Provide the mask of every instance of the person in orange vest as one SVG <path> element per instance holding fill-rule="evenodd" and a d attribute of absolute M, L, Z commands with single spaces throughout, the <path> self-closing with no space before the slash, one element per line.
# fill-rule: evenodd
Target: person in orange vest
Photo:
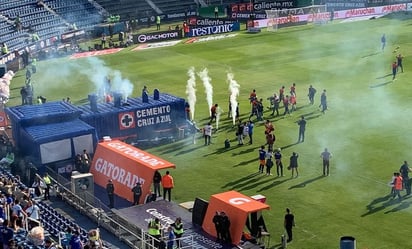
<path fill-rule="evenodd" d="M 171 176 L 169 171 L 166 171 L 166 173 L 162 178 L 163 196 L 163 197 L 166 201 L 166 192 L 168 195 L 168 201 L 171 201 L 171 191 L 174 186 L 174 181 L 172 176 Z"/>
<path fill-rule="evenodd" d="M 190 30 L 189 26 L 185 20 L 183 23 L 183 27 L 184 37 L 188 37 L 189 35 Z"/>
<path fill-rule="evenodd" d="M 402 201 L 402 198 L 400 194 L 400 192 L 403 188 L 403 180 L 401 175 L 399 174 L 401 173 L 396 173 L 396 177 L 394 181 L 394 189 L 393 198 L 392 196 L 393 200 L 397 195 L 400 201 L 401 199 Z"/>

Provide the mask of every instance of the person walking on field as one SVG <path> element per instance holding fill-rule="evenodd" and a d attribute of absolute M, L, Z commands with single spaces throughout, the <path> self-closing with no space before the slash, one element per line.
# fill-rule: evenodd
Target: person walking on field
<path fill-rule="evenodd" d="M 163 195 L 164 200 L 166 200 L 166 192 L 168 195 L 168 200 L 170 203 L 171 199 L 171 191 L 174 186 L 174 181 L 172 176 L 171 176 L 169 171 L 166 171 L 166 174 L 162 177 Z"/>
<path fill-rule="evenodd" d="M 397 71 L 400 67 L 401 69 L 402 74 L 403 72 L 403 65 L 402 63 L 403 57 L 400 53 L 396 58 L 397 58 Z"/>
<path fill-rule="evenodd" d="M 292 178 L 294 177 L 294 173 L 296 170 L 296 176 L 297 178 L 299 174 L 298 171 L 298 157 L 299 157 L 298 153 L 294 152 L 293 152 L 291 157 L 290 158 L 290 163 L 289 168 L 292 172 Z"/>
<path fill-rule="evenodd" d="M 392 197 L 394 199 L 397 195 L 398 197 L 401 202 L 402 198 L 400 192 L 403 188 L 403 179 L 400 173 L 396 173 L 396 176 L 394 182 L 394 193 Z"/>
<path fill-rule="evenodd" d="M 320 155 L 323 161 L 323 175 L 325 176 L 329 176 L 330 174 L 329 167 L 330 169 L 330 159 L 332 156 L 330 152 L 329 152 L 327 148 L 325 148 L 321 155 Z"/>
<path fill-rule="evenodd" d="M 316 93 L 316 89 L 314 88 L 313 87 L 311 84 L 308 90 L 308 96 L 310 104 L 313 105 L 314 103 L 314 97 Z"/>
<path fill-rule="evenodd" d="M 326 89 L 324 89 L 322 94 L 321 95 L 321 102 L 319 107 L 323 108 L 321 110 L 324 115 L 325 113 L 325 112 L 327 109 L 327 102 Z"/>
<path fill-rule="evenodd" d="M 287 241 L 288 243 L 292 241 L 293 237 L 293 228 L 295 225 L 294 215 L 291 212 L 289 208 L 286 208 L 286 213 L 284 219 L 284 226 L 287 233 L 288 237 Z"/>
<path fill-rule="evenodd" d="M 394 81 L 396 77 L 397 71 L 398 66 L 396 61 L 395 60 L 392 64 L 392 77 L 393 75 L 392 81 Z"/>
<path fill-rule="evenodd" d="M 283 171 L 282 156 L 281 152 L 281 148 L 278 148 L 274 154 L 275 161 L 276 165 L 277 173 L 278 178 L 280 176 L 284 176 Z"/>
<path fill-rule="evenodd" d="M 263 173 L 264 167 L 266 163 L 266 154 L 267 152 L 265 150 L 265 146 L 261 146 L 261 148 L 259 150 L 259 173 Z"/>
<path fill-rule="evenodd" d="M 408 164 L 407 161 L 404 161 L 403 166 L 402 164 L 399 170 L 400 173 L 403 181 L 403 187 L 406 191 L 406 195 L 410 195 L 411 193 L 411 184 L 409 176 L 409 172 L 411 172 L 411 169 Z"/>
<path fill-rule="evenodd" d="M 306 121 L 304 118 L 304 116 L 303 116 L 300 118 L 302 119 L 297 122 L 297 123 L 299 126 L 299 132 L 298 143 L 303 142 L 304 142 L 305 137 Z"/>

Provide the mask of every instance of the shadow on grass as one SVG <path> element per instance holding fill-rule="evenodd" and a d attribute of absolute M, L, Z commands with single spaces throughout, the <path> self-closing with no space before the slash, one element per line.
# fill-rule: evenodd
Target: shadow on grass
<path fill-rule="evenodd" d="M 405 196 L 401 199 L 403 200 L 396 199 L 391 201 L 396 203 L 393 204 L 395 204 L 399 203 L 399 205 L 395 207 L 390 210 L 387 211 L 383 214 L 387 214 L 397 212 L 410 207 L 411 206 L 411 202 L 406 200 L 412 197 L 410 196 Z"/>
<path fill-rule="evenodd" d="M 386 81 L 386 82 L 373 85 L 370 85 L 369 88 L 376 88 L 384 86 L 391 83 L 393 81 Z"/>
<path fill-rule="evenodd" d="M 367 212 L 361 215 L 361 217 L 365 217 L 367 216 L 383 210 L 388 207 L 392 206 L 397 205 L 397 206 L 388 211 L 384 212 L 386 214 L 399 211 L 410 207 L 410 201 L 407 200 L 410 199 L 410 196 L 405 197 L 405 195 L 402 200 L 397 199 L 399 198 L 393 199 L 391 194 L 388 194 L 388 195 L 374 199 L 365 207 L 369 210 Z M 378 204 L 381 203 L 381 205 L 379 206 L 374 206 Z"/>
<path fill-rule="evenodd" d="M 174 155 L 177 156 L 189 153 L 201 148 L 205 146 L 206 145 L 202 145 L 200 146 L 191 148 L 187 150 L 179 151 L 179 152 Z"/>
<path fill-rule="evenodd" d="M 168 144 L 159 149 L 162 153 L 166 153 L 167 154 L 176 151 L 177 148 L 180 148 L 184 146 L 189 146 L 193 145 L 193 139 L 191 135 L 190 139 L 185 139 L 178 141 L 174 143 Z"/>
<path fill-rule="evenodd" d="M 258 192 L 270 189 L 276 186 L 286 182 L 287 181 L 291 180 L 291 178 L 283 178 L 283 180 L 279 180 L 282 179 L 277 177 L 275 181 L 272 182 L 272 183 L 265 186 L 258 190 Z"/>
<path fill-rule="evenodd" d="M 378 77 L 375 79 L 382 79 L 392 75 L 390 72 L 389 74 L 387 74 L 383 76 Z"/>
<path fill-rule="evenodd" d="M 365 55 L 360 58 L 365 58 L 370 57 L 381 53 L 379 52 L 375 52 L 367 55 Z"/>
<path fill-rule="evenodd" d="M 254 159 L 249 159 L 251 160 L 241 162 L 233 166 L 234 167 L 236 167 L 248 165 L 253 162 L 256 162 L 256 168 L 258 168 L 258 158 L 252 158 Z"/>
<path fill-rule="evenodd" d="M 319 176 L 318 176 L 314 178 L 307 180 L 298 184 L 294 185 L 288 188 L 290 189 L 288 190 L 296 188 L 302 188 L 307 186 L 305 185 L 307 185 L 322 178 L 325 178 L 325 176 L 321 176 L 323 175 Z"/>
<path fill-rule="evenodd" d="M 273 181 L 273 177 L 269 176 L 264 176 L 266 175 L 262 174 L 261 173 L 262 177 L 261 179 L 266 179 L 262 181 L 256 181 L 256 179 L 253 180 L 250 185 L 244 184 L 245 186 L 239 189 L 239 191 L 241 191 L 253 189 L 259 186 L 260 185 L 265 184 L 265 183 Z"/>
<path fill-rule="evenodd" d="M 235 185 L 249 179 L 259 175 L 259 173 L 257 172 L 255 173 L 253 173 L 236 180 L 226 183 L 223 187 L 222 185 L 222 189 L 224 189 L 231 186 Z"/>
<path fill-rule="evenodd" d="M 284 146 L 281 147 L 281 150 L 284 150 L 285 149 L 293 146 L 299 144 L 299 142 L 294 142 L 296 143 L 292 143 L 288 145 Z"/>

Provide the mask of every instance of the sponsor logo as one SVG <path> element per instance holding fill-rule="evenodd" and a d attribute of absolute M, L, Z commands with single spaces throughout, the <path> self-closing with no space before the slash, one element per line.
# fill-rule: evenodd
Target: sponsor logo
<path fill-rule="evenodd" d="M 230 203 L 234 205 L 240 205 L 242 204 L 251 202 L 251 200 L 245 198 L 239 197 L 235 198 L 233 198 L 229 199 L 229 203 Z"/>
<path fill-rule="evenodd" d="M 131 147 L 129 147 L 121 143 L 115 142 L 110 142 L 112 143 L 108 143 L 108 146 L 115 149 L 117 151 L 134 158 L 135 159 L 150 165 L 154 167 L 165 164 L 164 162 L 152 157 L 151 155 L 143 152 L 144 151 L 137 150 Z"/>
<path fill-rule="evenodd" d="M 132 112 L 128 112 L 126 113 L 119 113 L 119 124 L 120 130 L 130 129 L 131 128 L 135 128 L 134 113 Z"/>
<path fill-rule="evenodd" d="M 215 34 L 224 33 L 235 31 L 240 29 L 240 27 L 239 23 L 235 23 L 233 24 L 220 25 L 212 26 L 200 27 L 192 28 L 190 29 L 189 36 L 193 37 L 200 36 Z"/>
<path fill-rule="evenodd" d="M 202 19 L 198 19 L 192 18 L 189 20 L 189 24 L 193 26 L 214 26 L 219 25 L 232 24 L 236 22 L 235 20 L 227 19 L 207 19 L 209 18 Z"/>
<path fill-rule="evenodd" d="M 140 43 L 144 43 L 148 42 L 166 40 L 171 39 L 175 39 L 180 38 L 180 32 L 178 31 L 171 31 L 169 32 L 155 33 L 141 34 L 137 35 L 137 42 Z"/>
<path fill-rule="evenodd" d="M 382 12 L 384 13 L 388 13 L 393 12 L 406 10 L 407 9 L 406 4 L 399 4 L 397 5 L 391 5 L 385 6 L 382 8 Z"/>
<path fill-rule="evenodd" d="M 347 18 L 349 18 L 353 16 L 360 16 L 371 15 L 376 14 L 375 9 L 376 8 L 365 8 L 361 9 L 354 9 L 346 11 L 345 16 Z"/>
<path fill-rule="evenodd" d="M 178 40 L 176 41 L 170 41 L 162 42 L 147 44 L 142 44 L 133 49 L 132 51 L 134 51 L 146 49 L 157 48 L 173 46 L 181 42 L 182 41 Z"/>
<path fill-rule="evenodd" d="M 221 35 L 207 37 L 199 38 L 193 38 L 189 39 L 184 43 L 187 44 L 199 42 L 212 41 L 219 40 L 227 38 L 229 38 L 237 36 L 237 34 L 225 34 Z"/>
<path fill-rule="evenodd" d="M 118 182 L 129 187 L 131 189 L 136 182 L 139 182 L 144 185 L 145 179 L 140 177 L 137 175 L 130 173 L 132 172 L 127 171 L 123 168 L 108 161 L 102 158 L 98 158 L 95 163 L 94 165 L 94 169 L 98 172 L 106 176 L 114 181 Z"/>

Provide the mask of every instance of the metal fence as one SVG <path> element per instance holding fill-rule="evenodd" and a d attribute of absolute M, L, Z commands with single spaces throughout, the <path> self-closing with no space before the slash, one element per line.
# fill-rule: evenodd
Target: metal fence
<path fill-rule="evenodd" d="M 102 201 L 86 192 L 82 193 L 81 195 L 77 195 L 71 191 L 71 182 L 67 179 L 60 175 L 50 168 L 47 168 L 48 173 L 53 182 L 53 188 L 50 194 L 54 194 L 83 214 L 87 216 L 97 223 L 97 227 L 103 227 L 124 242 L 131 248 L 140 249 L 157 249 L 159 243 L 169 241 L 166 234 L 162 234 L 160 241 L 155 238 L 140 228 L 132 224 L 131 223 L 115 213 L 106 205 Z M 180 241 L 185 241 L 180 248 L 185 249 L 193 248 L 194 242 L 194 238 L 192 235 L 180 238 Z M 175 239 L 173 244 L 176 244 L 179 239 Z"/>

